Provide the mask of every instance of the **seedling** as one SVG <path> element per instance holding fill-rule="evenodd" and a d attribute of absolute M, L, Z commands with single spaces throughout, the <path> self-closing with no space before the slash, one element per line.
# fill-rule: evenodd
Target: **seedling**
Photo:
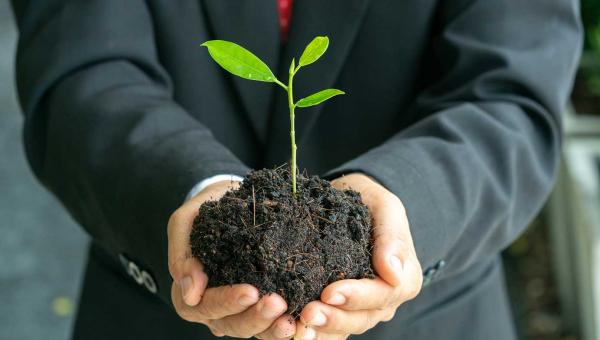
<path fill-rule="evenodd" d="M 333 97 L 345 93 L 337 89 L 327 89 L 320 91 L 294 102 L 293 91 L 293 80 L 296 73 L 303 67 L 312 64 L 322 56 L 328 48 L 329 40 L 327 36 L 318 36 L 309 43 L 304 50 L 296 66 L 294 57 L 289 68 L 287 85 L 280 81 L 276 77 L 267 65 L 250 51 L 232 42 L 221 40 L 212 40 L 204 42 L 201 46 L 207 47 L 210 55 L 219 65 L 227 71 L 237 76 L 250 80 L 275 83 L 287 92 L 290 122 L 291 158 L 292 191 L 295 196 L 297 191 L 296 181 L 297 165 L 296 161 L 295 124 L 295 109 L 313 106 L 317 105 Z"/>
<path fill-rule="evenodd" d="M 374 278 L 371 256 L 372 222 L 368 207 L 361 201 L 360 194 L 351 190 L 338 191 L 327 181 L 316 176 L 306 177 L 298 175 L 296 159 L 295 124 L 295 109 L 317 105 L 343 92 L 336 89 L 324 89 L 295 102 L 293 91 L 293 79 L 300 69 L 317 61 L 327 51 L 329 40 L 324 36 L 315 38 L 307 45 L 299 59 L 292 58 L 288 71 L 287 83 L 280 81 L 263 61 L 239 45 L 224 40 L 213 40 L 203 43 L 214 60 L 227 71 L 237 76 L 250 80 L 275 83 L 286 91 L 290 120 L 291 162 L 291 191 L 288 182 L 280 180 L 288 177 L 286 168 L 266 169 L 249 172 L 237 190 L 229 191 L 218 201 L 208 201 L 201 205 L 190 235 L 190 244 L 193 256 L 203 263 L 205 271 L 210 278 L 208 288 L 238 283 L 252 284 L 265 294 L 276 292 L 286 300 L 288 307 L 287 313 L 297 319 L 302 309 L 312 301 L 318 300 L 323 289 L 336 280 Z M 310 183 L 311 189 L 299 195 L 297 191 L 297 181 L 301 183 Z M 266 188 L 269 190 L 258 190 L 254 188 Z"/>

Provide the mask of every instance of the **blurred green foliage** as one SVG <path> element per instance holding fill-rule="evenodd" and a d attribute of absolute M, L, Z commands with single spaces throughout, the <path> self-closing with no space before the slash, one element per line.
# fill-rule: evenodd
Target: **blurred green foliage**
<path fill-rule="evenodd" d="M 587 87 L 590 93 L 595 96 L 600 96 L 600 0 L 581 0 L 581 13 L 586 37 L 584 47 L 585 55 L 584 57 L 587 61 L 582 69 Z"/>
<path fill-rule="evenodd" d="M 586 41 L 585 48 L 588 50 L 592 49 L 596 49 L 600 46 L 592 46 L 592 40 L 593 32 L 598 32 L 600 29 L 600 0 L 581 0 L 581 10 L 582 18 L 587 38 Z"/>
<path fill-rule="evenodd" d="M 585 70 L 586 74 L 586 78 L 587 86 L 589 90 L 592 94 L 596 96 L 600 96 L 600 25 L 596 25 L 596 26 L 587 31 L 586 35 L 589 46 L 587 50 L 588 55 L 591 62 Z"/>

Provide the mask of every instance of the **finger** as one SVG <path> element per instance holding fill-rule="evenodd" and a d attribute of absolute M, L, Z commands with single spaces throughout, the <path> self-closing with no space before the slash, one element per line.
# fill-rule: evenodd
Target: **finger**
<path fill-rule="evenodd" d="M 259 339 L 268 340 L 284 339 L 288 339 L 296 333 L 296 323 L 293 318 L 289 315 L 283 315 L 278 318 L 267 330 L 255 336 Z"/>
<path fill-rule="evenodd" d="M 314 301 L 305 306 L 300 315 L 302 322 L 311 327 L 320 333 L 349 334 L 361 334 L 375 326 L 379 322 L 387 315 L 388 310 L 370 310 L 346 311 L 323 303 L 319 301 Z"/>
<path fill-rule="evenodd" d="M 226 335 L 225 333 L 216 328 L 217 327 L 212 326 L 210 322 L 207 322 L 207 326 L 213 335 L 217 337 L 222 337 Z"/>
<path fill-rule="evenodd" d="M 390 307 L 395 307 L 400 304 L 401 294 L 401 289 L 391 286 L 380 278 L 376 277 L 375 279 L 345 280 L 337 281 L 325 287 L 321 294 L 321 301 L 325 303 L 347 311 L 356 310 L 379 309 L 384 309 Z"/>
<path fill-rule="evenodd" d="M 295 336 L 294 334 L 294 339 L 301 340 L 313 340 L 317 339 L 320 340 L 341 340 L 349 338 L 347 334 L 340 334 L 320 332 L 312 327 L 308 326 L 302 322 L 298 320 L 296 327 L 297 330 Z"/>
<path fill-rule="evenodd" d="M 177 255 L 169 256 L 170 260 L 169 268 L 174 281 L 177 282 L 183 301 L 189 306 L 194 306 L 199 303 L 208 282 L 208 278 L 201 263 L 197 259 L 187 255 L 179 254 Z M 176 240 L 172 241 L 169 238 L 169 247 L 170 251 L 178 252 L 172 248 L 179 248 L 184 247 L 181 245 L 172 244 L 180 241 Z"/>
<path fill-rule="evenodd" d="M 208 187 L 197 195 L 192 198 L 174 212 L 170 217 L 167 229 L 169 242 L 168 246 L 169 268 L 174 279 L 181 279 L 182 272 L 180 263 L 191 257 L 189 242 L 189 236 L 193 226 L 193 222 L 197 215 L 200 207 L 205 201 L 219 199 L 229 190 L 240 186 L 238 182 L 232 182 L 224 185 L 219 182 Z"/>
<path fill-rule="evenodd" d="M 184 302 L 190 306 L 194 306 L 198 304 L 208 281 L 207 277 L 200 262 L 196 259 L 192 257 L 189 242 L 189 236 L 192 228 L 194 219 L 198 215 L 198 210 L 202 203 L 210 199 L 216 199 L 222 196 L 227 190 L 235 187 L 236 183 L 229 184 L 231 185 L 214 187 L 204 191 L 187 202 L 173 213 L 169 220 L 167 229 L 168 237 L 168 261 L 170 274 L 180 287 Z"/>
<path fill-rule="evenodd" d="M 190 322 L 201 323 L 206 324 L 206 320 L 201 318 L 195 311 L 194 308 L 186 304 L 183 300 L 181 293 L 181 288 L 177 282 L 173 282 L 171 290 L 171 297 L 172 303 L 177 313 L 182 319 Z"/>
<path fill-rule="evenodd" d="M 183 278 L 186 261 L 191 258 L 191 250 L 189 244 L 189 238 L 191 230 L 193 226 L 193 222 L 198 213 L 198 209 L 205 200 L 200 199 L 201 194 L 187 202 L 173 213 L 170 217 L 167 228 L 168 244 L 169 271 L 175 281 L 179 281 Z"/>
<path fill-rule="evenodd" d="M 294 336 L 294 340 L 313 340 L 317 339 L 317 333 L 315 329 L 306 325 L 306 324 L 299 320 L 296 324 L 296 332 Z"/>
<path fill-rule="evenodd" d="M 351 174 L 332 181 L 334 187 L 342 189 L 351 188 L 361 193 L 361 199 L 368 207 L 372 215 L 374 244 L 373 255 L 373 265 L 376 271 L 385 281 L 394 286 L 400 285 L 402 273 L 405 258 L 414 253 L 408 220 L 404 207 L 399 198 L 371 179 L 363 175 Z"/>
<path fill-rule="evenodd" d="M 182 266 L 184 275 L 182 279 L 178 282 L 183 300 L 188 306 L 196 306 L 200 301 L 208 283 L 208 277 L 204 271 L 201 263 L 196 258 L 188 258 Z"/>
<path fill-rule="evenodd" d="M 251 285 L 247 284 L 236 284 L 236 285 L 216 287 L 207 289 L 201 301 L 197 306 L 193 307 L 200 317 L 211 320 L 220 319 L 227 316 L 243 312 L 251 306 L 257 303 L 259 299 L 259 293 L 257 289 Z"/>
<path fill-rule="evenodd" d="M 217 287 L 206 289 L 205 293 L 200 302 L 197 306 L 189 306 L 184 303 L 178 291 L 179 287 L 174 288 L 172 295 L 173 302 L 179 315 L 186 320 L 194 322 L 202 322 L 206 320 L 211 320 L 220 319 L 227 316 L 243 312 L 259 300 L 259 293 L 257 289 L 250 285 L 246 284 L 237 284 L 237 285 Z M 174 287 L 179 285 L 175 281 Z"/>
<path fill-rule="evenodd" d="M 199 303 L 200 299 L 208 281 L 207 277 L 200 262 L 195 258 L 191 256 L 191 252 L 189 244 L 189 236 L 194 218 L 197 213 L 197 209 L 193 209 L 192 204 L 187 204 L 178 209 L 170 218 L 168 226 L 168 245 L 169 271 L 175 282 L 177 282 L 181 290 L 181 294 L 186 304 L 193 306 Z"/>
<path fill-rule="evenodd" d="M 349 336 L 350 335 L 342 334 L 334 334 L 317 332 L 317 339 L 320 340 L 343 340 L 348 338 Z"/>
<path fill-rule="evenodd" d="M 198 212 L 191 208 L 191 204 L 186 204 L 175 211 L 171 216 L 168 222 L 167 230 L 168 242 L 168 246 L 169 270 L 171 275 L 176 281 L 180 280 L 183 273 L 183 267 L 187 259 L 191 257 L 191 254 L 189 244 L 189 237 L 192 226 L 193 220 Z"/>
<path fill-rule="evenodd" d="M 351 174 L 345 176 L 339 177 L 331 181 L 331 185 L 335 188 L 339 190 L 344 190 L 351 189 L 361 193 L 362 200 L 364 200 L 362 193 L 369 191 L 369 187 L 375 182 L 370 180 L 365 182 L 364 179 L 357 180 L 355 174 Z"/>
<path fill-rule="evenodd" d="M 232 315 L 215 321 L 212 324 L 229 336 L 243 338 L 247 338 L 263 332 L 269 328 L 287 309 L 287 304 L 283 298 L 276 294 L 270 294 L 264 296 L 254 305 L 241 313 Z"/>
<path fill-rule="evenodd" d="M 412 258 L 416 259 L 407 217 L 402 204 L 398 198 L 392 194 L 388 194 L 383 195 L 374 203 L 369 206 L 372 214 L 373 222 L 373 236 L 374 240 L 373 259 L 372 258 L 374 268 L 378 275 L 382 277 L 386 282 L 393 286 L 397 286 L 401 284 L 403 280 L 407 275 L 403 272 L 407 270 L 413 271 L 409 268 L 405 268 L 406 264 L 415 265 Z M 417 265 L 419 261 L 414 261 Z"/>

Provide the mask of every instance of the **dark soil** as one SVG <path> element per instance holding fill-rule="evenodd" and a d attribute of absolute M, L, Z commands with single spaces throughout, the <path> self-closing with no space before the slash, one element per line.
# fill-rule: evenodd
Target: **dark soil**
<path fill-rule="evenodd" d="M 190 237 L 192 254 L 202 262 L 209 277 L 209 287 L 245 283 L 253 285 L 263 294 L 276 293 L 282 296 L 288 304 L 288 313 L 296 317 L 308 302 L 318 300 L 324 287 L 337 280 L 368 278 L 374 277 L 371 265 L 371 221 L 368 209 L 361 201 L 360 194 L 351 190 L 341 191 L 333 188 L 328 181 L 315 177 L 298 176 L 298 192 L 295 198 L 291 191 L 290 173 L 287 166 L 272 170 L 251 171 L 238 190 L 231 191 L 218 201 L 207 202 L 201 206 Z"/>

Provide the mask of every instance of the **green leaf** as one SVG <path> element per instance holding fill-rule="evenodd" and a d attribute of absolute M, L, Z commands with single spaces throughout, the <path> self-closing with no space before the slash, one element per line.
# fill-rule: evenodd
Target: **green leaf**
<path fill-rule="evenodd" d="M 329 44 L 329 40 L 327 36 L 317 36 L 308 44 L 300 58 L 299 62 L 299 66 L 305 66 L 313 63 L 319 59 L 323 55 L 327 49 Z"/>
<path fill-rule="evenodd" d="M 201 46 L 207 47 L 212 58 L 222 67 L 229 72 L 240 77 L 251 80 L 267 82 L 274 82 L 275 77 L 273 73 L 265 63 L 252 53 L 244 48 L 232 42 L 221 40 L 211 40 L 204 42 Z"/>
<path fill-rule="evenodd" d="M 339 95 L 346 93 L 342 91 L 337 89 L 327 89 L 320 91 L 309 96 L 301 99 L 296 103 L 296 107 L 308 107 L 312 106 L 317 105 L 333 97 Z"/>
<path fill-rule="evenodd" d="M 294 73 L 296 65 L 295 67 L 295 58 L 293 58 L 291 64 L 290 63 L 289 74 L 290 74 Z"/>

